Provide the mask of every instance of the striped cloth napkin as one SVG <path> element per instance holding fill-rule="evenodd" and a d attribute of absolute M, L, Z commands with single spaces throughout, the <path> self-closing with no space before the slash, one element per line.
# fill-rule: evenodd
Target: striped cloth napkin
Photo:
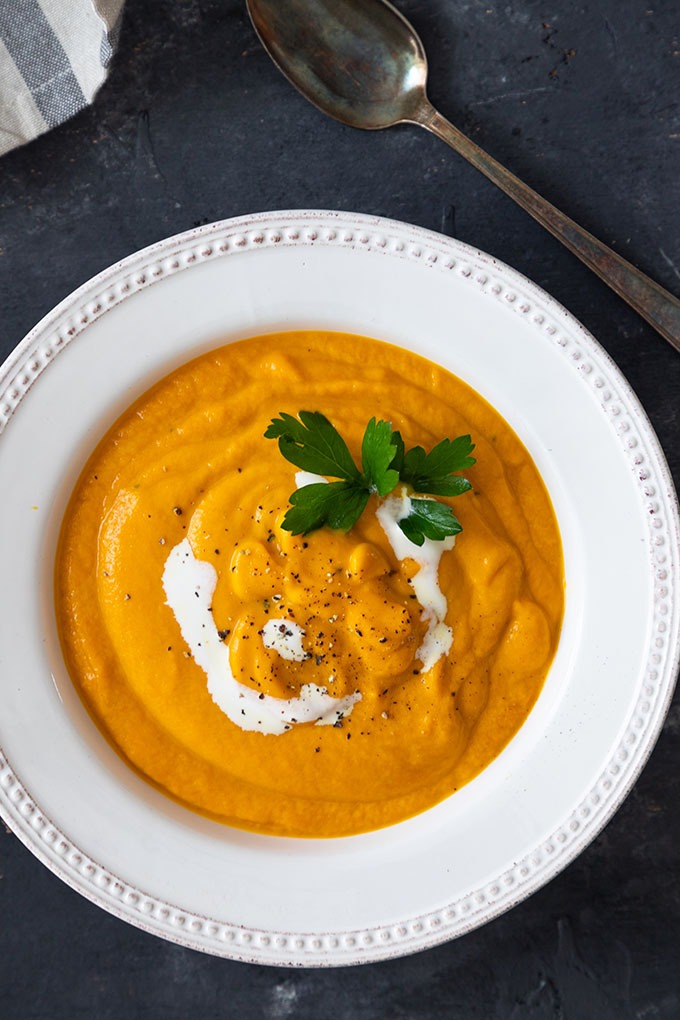
<path fill-rule="evenodd" d="M 91 102 L 106 77 L 118 36 L 124 0 L 0 0 L 0 155 L 27 142 L 72 116 Z"/>

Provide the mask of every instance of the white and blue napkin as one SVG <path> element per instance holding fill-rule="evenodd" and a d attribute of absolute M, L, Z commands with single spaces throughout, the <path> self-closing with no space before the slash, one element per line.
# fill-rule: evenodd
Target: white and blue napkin
<path fill-rule="evenodd" d="M 72 116 L 91 102 L 106 77 L 118 36 L 124 0 L 0 0 L 0 155 L 27 142 Z"/>

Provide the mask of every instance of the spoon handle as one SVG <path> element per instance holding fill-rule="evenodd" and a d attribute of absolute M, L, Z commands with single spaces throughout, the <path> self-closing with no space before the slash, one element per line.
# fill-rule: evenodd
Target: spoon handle
<path fill-rule="evenodd" d="M 428 104 L 414 120 L 448 144 L 501 189 L 575 254 L 664 337 L 680 353 L 680 300 L 663 288 L 557 209 L 495 160 Z"/>

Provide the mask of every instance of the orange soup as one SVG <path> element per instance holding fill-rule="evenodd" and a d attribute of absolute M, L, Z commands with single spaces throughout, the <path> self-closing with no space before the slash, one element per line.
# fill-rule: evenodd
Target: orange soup
<path fill-rule="evenodd" d="M 502 417 L 461 379 L 411 352 L 375 340 L 338 333 L 303 331 L 248 338 L 202 355 L 160 381 L 132 405 L 103 438 L 81 474 L 64 518 L 56 563 L 56 614 L 65 660 L 74 685 L 95 722 L 122 758 L 154 786 L 189 808 L 229 825 L 279 836 L 330 837 L 364 832 L 399 822 L 436 804 L 478 775 L 515 735 L 536 702 L 557 646 L 564 607 L 564 572 L 559 530 L 549 496 L 529 453 Z M 273 416 L 303 409 L 322 412 L 342 434 L 358 464 L 365 425 L 374 416 L 392 423 L 408 445 L 430 449 L 442 438 L 471 434 L 477 462 L 465 472 L 473 488 L 450 503 L 464 530 L 440 546 L 434 561 L 406 539 L 392 543 L 384 520 L 386 501 L 373 494 L 357 524 L 346 532 L 324 528 L 296 537 L 280 527 L 292 492 L 306 482 L 263 434 Z"/>

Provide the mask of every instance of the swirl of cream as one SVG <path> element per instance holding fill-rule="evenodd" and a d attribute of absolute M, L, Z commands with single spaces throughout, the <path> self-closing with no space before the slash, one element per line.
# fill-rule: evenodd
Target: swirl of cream
<path fill-rule="evenodd" d="M 217 573 L 212 564 L 195 558 L 187 538 L 172 549 L 166 561 L 162 578 L 167 604 L 173 612 L 194 660 L 206 673 L 208 690 L 213 700 L 232 722 L 244 730 L 279 736 L 296 724 L 313 722 L 317 725 L 332 725 L 351 713 L 354 704 L 362 698 L 359 691 L 340 699 L 332 697 L 326 688 L 311 684 L 302 684 L 298 697 L 283 699 L 261 693 L 236 681 L 231 668 L 229 646 L 220 637 L 210 608 L 217 581 Z"/>

